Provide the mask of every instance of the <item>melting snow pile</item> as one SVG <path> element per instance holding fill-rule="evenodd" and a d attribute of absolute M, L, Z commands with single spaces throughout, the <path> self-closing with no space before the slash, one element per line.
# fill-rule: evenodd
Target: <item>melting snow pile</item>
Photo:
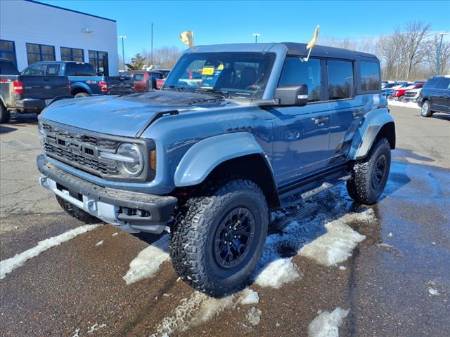
<path fill-rule="evenodd" d="M 300 251 L 300 255 L 310 258 L 323 265 L 328 266 L 336 265 L 348 259 L 352 254 L 353 249 L 357 246 L 357 244 L 365 239 L 365 236 L 360 234 L 352 229 L 348 224 L 355 221 L 364 221 L 371 222 L 375 220 L 373 209 L 369 209 L 361 213 L 353 213 L 347 214 L 340 218 L 326 224 L 327 233 L 318 238 L 310 243 L 305 245 Z"/>
<path fill-rule="evenodd" d="M 6 260 L 0 261 L 0 279 L 3 279 L 6 275 L 24 264 L 28 260 L 39 255 L 43 252 L 49 249 L 59 245 L 64 242 L 68 241 L 74 238 L 79 235 L 92 230 L 98 227 L 100 225 L 85 225 L 73 229 L 54 237 L 49 238 L 41 241 L 34 247 L 16 255 Z"/>
<path fill-rule="evenodd" d="M 259 324 L 261 319 L 261 314 L 262 314 L 261 310 L 254 307 L 251 307 L 248 312 L 246 316 L 247 320 L 251 325 L 255 326 Z"/>
<path fill-rule="evenodd" d="M 188 298 L 182 299 L 171 315 L 164 318 L 157 327 L 156 332 L 150 337 L 167 337 L 177 331 L 187 331 L 189 328 L 197 326 L 212 319 L 220 313 L 229 308 L 233 308 L 240 304 L 255 304 L 259 302 L 259 298 L 258 293 L 247 288 L 240 292 L 223 298 L 214 298 L 200 292 L 196 291 Z M 258 324 L 262 312 L 254 307 L 252 312 L 247 314 L 247 319 L 252 322 Z"/>
<path fill-rule="evenodd" d="M 240 298 L 240 303 L 243 305 L 255 304 L 259 303 L 259 296 L 257 292 L 252 290 L 248 288 L 247 288 L 242 291 L 242 295 Z"/>
<path fill-rule="evenodd" d="M 167 234 L 160 239 L 151 245 L 140 252 L 136 258 L 131 261 L 129 270 L 123 278 L 126 282 L 127 285 L 141 280 L 147 278 L 151 277 L 158 271 L 161 264 L 169 259 L 168 249 L 169 237 Z"/>
<path fill-rule="evenodd" d="M 255 283 L 262 287 L 266 287 L 279 288 L 284 284 L 293 281 L 301 276 L 301 275 L 296 265 L 292 262 L 292 258 L 281 258 L 269 263 L 259 274 L 256 278 Z"/>
<path fill-rule="evenodd" d="M 325 311 L 321 313 L 309 324 L 308 331 L 308 337 L 339 337 L 339 328 L 342 324 L 344 318 L 348 315 L 349 311 L 338 307 L 332 312 Z"/>

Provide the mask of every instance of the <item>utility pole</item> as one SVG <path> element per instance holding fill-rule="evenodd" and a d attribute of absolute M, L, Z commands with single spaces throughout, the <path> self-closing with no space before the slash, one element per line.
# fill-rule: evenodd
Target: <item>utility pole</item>
<path fill-rule="evenodd" d="M 441 32 L 440 34 L 439 32 L 440 37 L 440 41 L 438 45 L 438 47 L 436 51 L 436 75 L 440 75 L 441 71 L 441 54 L 442 50 L 443 36 L 449 34 L 445 32 Z"/>
<path fill-rule="evenodd" d="M 126 70 L 125 61 L 125 55 L 124 40 L 127 38 L 126 35 L 120 35 L 119 38 L 121 39 L 122 51 L 122 56 L 123 68 L 124 72 Z"/>
<path fill-rule="evenodd" d="M 258 37 L 262 34 L 258 33 L 254 33 L 251 35 L 253 35 L 255 39 L 255 43 L 258 43 Z"/>
<path fill-rule="evenodd" d="M 153 66 L 154 58 L 153 46 L 154 38 L 154 25 L 152 21 L 151 26 L 151 56 L 150 60 L 151 62 L 151 66 Z"/>

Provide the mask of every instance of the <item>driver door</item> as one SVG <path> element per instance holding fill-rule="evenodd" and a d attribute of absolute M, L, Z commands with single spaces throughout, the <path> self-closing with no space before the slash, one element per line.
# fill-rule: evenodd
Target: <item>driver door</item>
<path fill-rule="evenodd" d="M 277 173 L 278 183 L 283 184 L 293 181 L 325 167 L 332 154 L 329 148 L 330 126 L 331 112 L 325 104 L 321 102 L 324 96 L 323 87 L 323 75 L 324 61 L 312 58 L 306 63 L 297 56 L 287 56 L 280 79 L 279 87 L 290 86 L 298 86 L 305 83 L 308 87 L 308 104 L 304 106 L 284 106 L 276 107 L 271 110 L 275 117 L 273 152 L 273 161 L 274 169 Z"/>

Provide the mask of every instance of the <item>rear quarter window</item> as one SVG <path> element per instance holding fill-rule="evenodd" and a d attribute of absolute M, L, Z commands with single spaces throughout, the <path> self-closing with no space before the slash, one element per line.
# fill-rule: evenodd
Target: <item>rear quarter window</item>
<path fill-rule="evenodd" d="M 358 89 L 363 92 L 368 91 L 373 91 L 380 90 L 381 81 L 379 64 L 376 62 L 363 61 L 359 62 L 360 80 Z"/>
<path fill-rule="evenodd" d="M 327 61 L 328 85 L 328 95 L 330 100 L 343 99 L 352 97 L 353 93 L 354 80 L 353 73 L 353 63 L 350 61 L 332 60 Z"/>

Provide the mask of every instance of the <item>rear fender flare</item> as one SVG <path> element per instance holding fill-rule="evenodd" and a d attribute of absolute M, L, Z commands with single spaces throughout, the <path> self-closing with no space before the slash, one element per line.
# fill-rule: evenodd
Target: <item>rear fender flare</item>
<path fill-rule="evenodd" d="M 394 123 L 394 120 L 391 114 L 389 113 L 387 108 L 379 108 L 371 111 L 366 115 L 364 120 L 361 126 L 356 130 L 349 153 L 349 158 L 352 160 L 357 160 L 366 157 L 370 150 L 378 134 L 383 127 L 384 126 L 390 123 Z"/>
<path fill-rule="evenodd" d="M 89 93 L 87 94 L 92 94 L 92 91 L 90 87 L 86 83 L 80 82 L 76 82 L 71 84 L 71 93 L 83 91 Z"/>

